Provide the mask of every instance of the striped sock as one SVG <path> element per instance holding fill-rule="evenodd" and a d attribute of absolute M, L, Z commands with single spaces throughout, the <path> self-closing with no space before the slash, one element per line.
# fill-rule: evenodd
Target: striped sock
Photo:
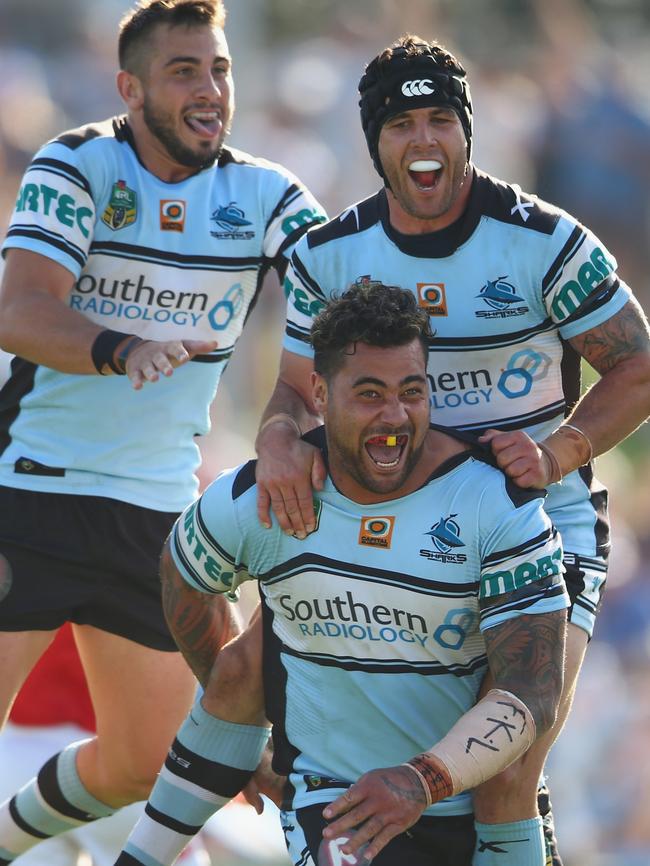
<path fill-rule="evenodd" d="M 0 866 L 4 866 L 35 845 L 40 841 L 114 813 L 114 809 L 95 799 L 83 786 L 76 769 L 76 754 L 84 740 L 72 744 L 46 762 L 37 775 L 11 798 L 0 805 Z"/>
<path fill-rule="evenodd" d="M 511 823 L 493 824 L 485 824 L 475 821 L 476 837 L 476 845 L 471 866 L 545 866 L 545 848 L 542 821 L 540 817 L 530 819 Z"/>
<path fill-rule="evenodd" d="M 208 819 L 245 787 L 258 765 L 269 736 L 268 728 L 236 724 L 220 720 L 206 712 L 198 699 L 188 717 L 181 727 L 153 789 L 144 813 L 135 826 L 115 866 L 169 866 Z"/>

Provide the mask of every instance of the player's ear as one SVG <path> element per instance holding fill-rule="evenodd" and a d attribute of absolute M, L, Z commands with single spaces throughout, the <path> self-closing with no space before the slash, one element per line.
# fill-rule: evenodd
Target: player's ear
<path fill-rule="evenodd" d="M 142 107 L 144 99 L 144 89 L 141 81 L 137 76 L 125 70 L 120 70 L 117 74 L 117 88 L 119 93 L 129 110 L 136 110 Z"/>
<path fill-rule="evenodd" d="M 315 410 L 321 415 L 326 408 L 328 392 L 326 379 L 321 375 L 315 371 L 311 373 L 312 399 Z"/>

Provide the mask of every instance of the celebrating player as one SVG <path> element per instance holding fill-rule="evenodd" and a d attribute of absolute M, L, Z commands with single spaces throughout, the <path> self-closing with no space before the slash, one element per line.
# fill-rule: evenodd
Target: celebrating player
<path fill-rule="evenodd" d="M 120 28 L 118 88 L 128 112 L 122 117 L 65 133 L 39 151 L 26 172 L 3 249 L 6 260 L 0 298 L 0 346 L 15 354 L 10 378 L 0 395 L 0 489 L 0 721 L 27 674 L 62 622 L 71 620 L 89 684 L 97 721 L 97 737 L 70 746 L 46 764 L 34 780 L 0 807 L 0 864 L 8 863 L 42 839 L 108 814 L 126 803 L 146 798 L 167 749 L 195 694 L 196 682 L 169 633 L 161 608 L 158 566 L 160 550 L 177 515 L 197 494 L 198 434 L 208 432 L 208 407 L 269 266 L 283 274 L 293 245 L 309 226 L 324 219 L 318 204 L 294 176 L 277 166 L 225 146 L 234 108 L 231 58 L 223 29 L 225 13 L 220 0 L 144 0 L 124 20 Z M 220 631 L 210 636 L 214 651 L 238 629 L 226 603 Z"/>
<path fill-rule="evenodd" d="M 294 864 L 315 864 L 322 843 L 324 862 L 356 863 L 360 852 L 379 866 L 470 866 L 475 845 L 470 789 L 504 768 L 553 726 L 562 687 L 567 595 L 562 576 L 562 553 L 558 535 L 542 506 L 543 494 L 518 488 L 498 470 L 484 448 L 472 448 L 431 425 L 426 364 L 431 336 L 428 316 L 409 291 L 374 283 L 355 287 L 329 304 L 313 323 L 313 401 L 326 423 L 309 437 L 328 465 L 323 489 L 314 493 L 318 525 L 306 539 L 284 533 L 276 523 L 270 532 L 258 522 L 254 461 L 222 474 L 177 521 L 164 556 L 162 573 L 172 621 L 175 608 L 200 615 L 208 594 L 235 593 L 243 580 L 259 580 L 264 636 L 263 667 L 248 640 L 255 629 L 220 652 L 211 674 L 235 712 L 228 716 L 213 687 L 193 708 L 179 732 L 145 810 L 116 866 L 168 866 L 202 823 L 251 779 L 268 736 L 264 715 L 272 722 L 275 770 L 288 775 L 282 824 Z M 519 828 L 518 865 L 533 863 L 539 843 L 535 820 Z M 200 630 L 195 630 L 196 647 L 183 650 L 191 666 L 204 667 Z M 476 703 L 487 666 L 494 686 Z M 263 689 L 257 687 L 262 666 Z"/>
<path fill-rule="evenodd" d="M 537 790 L 546 755 L 569 712 L 577 677 L 601 600 L 610 548 L 606 491 L 594 476 L 592 458 L 616 445 L 646 419 L 650 411 L 650 344 L 646 319 L 628 287 L 617 277 L 615 260 L 596 236 L 566 213 L 482 172 L 471 163 L 472 105 L 465 70 L 456 58 L 437 43 L 406 35 L 369 62 L 359 86 L 362 125 L 372 160 L 385 185 L 376 195 L 352 205 L 325 226 L 317 228 L 298 244 L 284 285 L 289 297 L 287 328 L 279 380 L 258 434 L 258 483 L 261 519 L 270 526 L 270 503 L 283 529 L 302 537 L 313 529 L 312 484 L 318 488 L 326 473 L 320 452 L 299 437 L 315 423 L 309 383 L 313 352 L 308 339 L 313 318 L 333 293 L 354 283 L 378 280 L 408 287 L 431 320 L 436 338 L 430 343 L 427 370 L 432 392 L 431 417 L 437 423 L 477 434 L 492 447 L 500 466 L 522 487 L 548 488 L 546 510 L 562 534 L 566 580 L 570 597 L 565 687 L 556 725 L 511 769 L 473 792 L 479 832 L 475 866 L 505 866 L 504 847 L 519 865 L 515 845 L 501 844 L 517 837 L 521 822 L 538 819 Z M 580 357 L 602 376 L 581 399 L 580 395 Z M 547 858 L 562 866 L 552 838 L 551 816 L 546 816 Z M 542 854 L 533 866 L 545 866 Z"/>

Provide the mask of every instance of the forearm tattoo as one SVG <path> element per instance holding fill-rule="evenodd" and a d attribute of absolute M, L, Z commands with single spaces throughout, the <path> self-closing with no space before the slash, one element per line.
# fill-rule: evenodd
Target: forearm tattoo
<path fill-rule="evenodd" d="M 424 809 L 428 804 L 427 798 L 419 778 L 413 773 L 402 770 L 400 778 L 400 784 L 387 774 L 382 774 L 380 778 L 383 784 L 393 793 L 401 799 L 416 803 Z M 414 769 L 412 761 L 408 761 L 409 765 Z"/>
<path fill-rule="evenodd" d="M 496 687 L 513 693 L 528 707 L 537 727 L 538 734 L 550 728 L 554 721 L 563 686 L 564 637 L 566 629 L 566 611 L 557 611 L 538 615 L 523 615 L 487 630 L 485 636 L 489 665 Z"/>
<path fill-rule="evenodd" d="M 190 587 L 179 573 L 166 545 L 162 555 L 160 571 L 162 586 L 162 599 L 165 618 L 176 643 L 201 685 L 205 687 L 215 659 L 221 647 L 239 631 L 227 600 L 221 595 L 208 595 Z"/>

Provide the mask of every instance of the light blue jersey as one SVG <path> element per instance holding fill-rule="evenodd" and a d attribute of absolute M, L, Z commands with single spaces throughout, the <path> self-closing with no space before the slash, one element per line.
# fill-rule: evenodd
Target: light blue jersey
<path fill-rule="evenodd" d="M 282 274 L 294 243 L 310 225 L 324 220 L 323 210 L 299 181 L 282 167 L 226 147 L 217 165 L 177 183 L 165 183 L 146 170 L 138 158 L 127 122 L 122 118 L 68 132 L 48 144 L 37 154 L 25 174 L 2 252 L 14 247 L 39 253 L 67 268 L 76 279 L 67 304 L 101 326 L 155 340 L 189 339 L 218 340 L 217 350 L 175 370 L 174 374 L 135 392 L 126 377 L 68 375 L 15 358 L 11 376 L 0 396 L 0 484 L 34 490 L 106 496 L 163 511 L 181 510 L 196 495 L 199 452 L 194 437 L 209 431 L 209 405 L 268 268 L 275 267 Z"/>
<path fill-rule="evenodd" d="M 411 289 L 429 314 L 435 335 L 430 345 L 428 375 L 432 393 L 432 422 L 468 431 L 523 429 L 538 441 L 556 428 L 580 395 L 580 359 L 566 341 L 616 315 L 630 298 L 630 291 L 616 276 L 616 261 L 595 236 L 566 213 L 476 170 L 468 209 L 458 222 L 439 232 L 416 236 L 399 234 L 390 226 L 385 191 L 353 206 L 326 225 L 311 232 L 297 246 L 285 282 L 288 304 L 285 349 L 311 358 L 309 335 L 313 319 L 333 292 L 342 292 L 359 280 L 370 279 Z M 562 534 L 565 550 L 590 558 L 603 557 L 609 548 L 605 493 L 589 466 L 572 473 L 550 489 L 546 509 Z M 592 562 L 599 570 L 598 584 L 583 601 L 585 617 L 593 615 L 605 566 Z"/>
<path fill-rule="evenodd" d="M 302 541 L 284 534 L 275 522 L 269 531 L 262 528 L 257 517 L 254 461 L 220 476 L 179 519 L 172 536 L 172 554 L 178 568 L 191 586 L 208 593 L 234 591 L 243 580 L 258 579 L 263 608 L 267 713 L 274 726 L 275 755 L 281 771 L 290 774 L 294 808 L 332 800 L 363 773 L 373 768 L 398 764 L 435 744 L 475 702 L 486 668 L 485 630 L 517 616 L 563 610 L 569 602 L 562 578 L 562 553 L 559 537 L 544 510 L 540 492 L 519 490 L 475 452 L 465 452 L 444 463 L 420 489 L 398 500 L 360 506 L 339 493 L 329 479 L 316 498 L 318 529 Z M 471 812 L 469 794 L 462 794 L 430 807 L 428 814 L 450 815 Z"/>

